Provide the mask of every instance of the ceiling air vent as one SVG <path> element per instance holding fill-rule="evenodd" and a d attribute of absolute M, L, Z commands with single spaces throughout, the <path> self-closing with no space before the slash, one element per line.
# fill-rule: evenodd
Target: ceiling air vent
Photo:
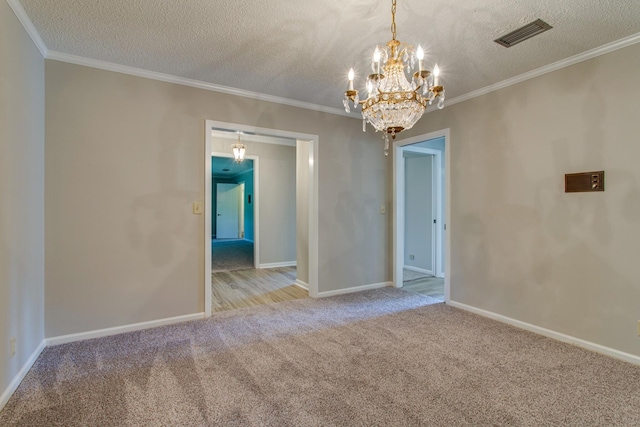
<path fill-rule="evenodd" d="M 553 27 L 540 19 L 537 20 L 503 36 L 495 40 L 495 42 L 508 48 L 527 39 L 546 31 Z"/>

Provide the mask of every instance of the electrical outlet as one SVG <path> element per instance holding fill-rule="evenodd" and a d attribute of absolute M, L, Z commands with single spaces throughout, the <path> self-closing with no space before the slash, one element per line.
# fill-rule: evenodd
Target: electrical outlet
<path fill-rule="evenodd" d="M 15 355 L 16 351 L 16 339 L 14 336 L 10 341 L 10 355 L 12 359 Z"/>
<path fill-rule="evenodd" d="M 409 259 L 412 260 L 416 259 L 415 258 L 415 256 L 413 255 L 409 255 Z"/>

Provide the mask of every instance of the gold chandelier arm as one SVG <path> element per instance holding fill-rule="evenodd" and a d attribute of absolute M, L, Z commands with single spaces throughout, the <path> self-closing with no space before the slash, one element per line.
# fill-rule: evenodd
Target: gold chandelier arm
<path fill-rule="evenodd" d="M 392 36 L 392 40 L 396 40 L 396 24 L 395 20 L 396 8 L 396 0 L 392 0 L 392 10 L 391 8 L 392 16 L 392 21 L 391 28 Z"/>
<path fill-rule="evenodd" d="M 350 100 L 355 103 L 356 95 L 359 93 L 355 90 L 349 90 L 345 91 L 345 96 Z M 366 100 L 358 100 L 357 104 L 358 103 L 360 105 L 364 105 L 366 102 Z"/>
<path fill-rule="evenodd" d="M 418 70 L 420 71 L 416 71 L 413 76 L 415 79 L 419 79 L 426 80 L 431 74 L 431 72 L 427 70 Z"/>

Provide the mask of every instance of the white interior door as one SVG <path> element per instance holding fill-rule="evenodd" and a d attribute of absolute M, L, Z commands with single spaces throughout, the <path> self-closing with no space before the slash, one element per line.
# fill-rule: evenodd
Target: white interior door
<path fill-rule="evenodd" d="M 416 199 L 431 199 L 431 207 L 423 207 L 416 211 L 421 213 L 430 212 L 428 219 L 431 225 L 431 229 L 428 236 L 420 235 L 419 241 L 431 243 L 431 268 L 423 267 L 434 275 L 440 277 L 444 277 L 445 258 L 444 236 L 445 226 L 444 220 L 445 216 L 444 202 L 446 169 L 443 160 L 444 149 L 428 148 L 419 145 L 430 143 L 429 139 L 422 141 L 416 138 L 417 146 L 412 143 L 397 147 L 397 158 L 394 162 L 395 195 L 394 202 L 398 217 L 394 226 L 397 240 L 394 244 L 396 272 L 394 272 L 394 279 L 397 284 L 402 277 L 402 267 L 407 265 L 407 257 L 412 254 L 407 253 L 407 244 L 416 233 L 407 233 L 411 227 L 408 217 L 410 213 L 411 205 L 416 203 Z M 407 179 L 407 158 L 417 155 L 429 156 L 431 160 L 431 179 L 423 175 Z M 421 182 L 423 187 L 419 187 L 420 194 L 412 201 L 406 193 L 414 182 Z M 429 195 L 423 193 L 424 182 L 431 186 L 431 191 Z"/>
<path fill-rule="evenodd" d="M 433 178 L 433 155 L 408 151 L 404 153 L 405 159 L 405 205 L 404 210 L 405 214 L 404 231 L 404 267 L 416 271 L 427 274 L 435 275 L 435 214 L 436 203 L 434 203 Z"/>
<path fill-rule="evenodd" d="M 216 211 L 216 238 L 220 239 L 229 238 L 239 238 L 239 200 L 240 186 L 237 184 L 217 183 Z"/>

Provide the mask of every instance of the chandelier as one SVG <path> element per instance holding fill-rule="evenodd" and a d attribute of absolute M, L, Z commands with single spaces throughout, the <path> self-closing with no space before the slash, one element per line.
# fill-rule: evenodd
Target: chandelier
<path fill-rule="evenodd" d="M 354 87 L 354 69 L 350 69 L 348 76 L 349 85 L 343 101 L 346 113 L 350 113 L 350 101 L 356 109 L 358 105 L 362 105 L 363 131 L 366 131 L 366 122 L 370 123 L 377 131 L 384 132 L 385 156 L 389 153 L 389 136 L 393 140 L 400 131 L 411 129 L 429 106 L 438 98 L 437 106 L 440 110 L 444 107 L 445 91 L 439 80 L 439 69 L 436 63 L 432 73 L 424 67 L 424 51 L 420 45 L 416 50 L 412 45 L 403 43 L 396 39 L 396 0 L 392 0 L 392 22 L 391 26 L 392 38 L 385 46 L 376 46 L 371 64 L 373 73 L 369 75 L 366 82 L 367 98 L 361 101 L 358 92 Z M 409 82 L 405 73 L 416 69 Z"/>
<path fill-rule="evenodd" d="M 233 143 L 231 147 L 234 155 L 235 162 L 239 163 L 243 161 L 245 156 L 246 150 L 246 146 L 240 142 L 240 133 L 238 133 L 238 138 L 237 143 L 234 144 Z"/>

